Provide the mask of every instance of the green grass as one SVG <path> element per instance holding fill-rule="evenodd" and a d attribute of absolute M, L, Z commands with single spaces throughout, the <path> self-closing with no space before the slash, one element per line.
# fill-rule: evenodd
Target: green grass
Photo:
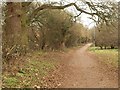
<path fill-rule="evenodd" d="M 24 77 L 23 75 L 22 78 L 23 76 L 23 81 L 25 82 L 21 83 L 22 85 L 20 86 L 28 87 L 32 87 L 30 86 L 35 84 L 35 83 L 39 85 L 42 81 L 41 78 L 47 76 L 49 74 L 49 70 L 54 69 L 55 68 L 54 63 L 47 61 L 48 60 L 45 61 L 31 60 L 28 64 L 23 70 L 23 73 L 25 71 Z"/>
<path fill-rule="evenodd" d="M 27 68 L 27 70 L 31 72 L 31 73 L 34 72 L 34 73 L 37 72 L 42 76 L 46 75 L 47 74 L 47 70 L 54 69 L 54 63 L 46 60 L 41 61 L 43 60 L 40 61 L 36 60 L 31 60 L 28 65 Z"/>
<path fill-rule="evenodd" d="M 16 87 L 19 82 L 17 78 L 13 77 L 4 77 L 4 83 L 6 83 L 6 86 L 9 87 Z"/>
<path fill-rule="evenodd" d="M 8 71 L 8 73 L 3 75 L 3 86 L 9 88 L 20 87 L 24 88 L 29 87 L 34 87 L 32 86 L 37 85 L 42 86 L 43 80 L 42 82 L 42 78 L 47 76 L 51 70 L 54 70 L 55 68 L 56 63 L 53 57 L 49 57 L 49 53 L 43 52 L 33 52 L 30 56 L 29 54 L 25 60 L 23 67 L 21 67 L 17 73 L 15 74 L 17 75 L 11 76 L 9 73 Z"/>
<path fill-rule="evenodd" d="M 112 66 L 117 68 L 118 66 L 118 49 L 104 49 L 102 50 L 98 47 L 90 47 L 89 50 L 90 51 L 95 54 L 97 55 L 95 56 L 99 56 L 97 57 L 101 59 L 100 60 L 109 65 L 113 65 Z"/>

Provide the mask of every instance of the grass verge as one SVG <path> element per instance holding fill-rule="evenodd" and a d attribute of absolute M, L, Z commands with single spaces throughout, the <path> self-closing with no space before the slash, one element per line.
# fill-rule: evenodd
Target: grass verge
<path fill-rule="evenodd" d="M 95 54 L 101 61 L 108 65 L 110 65 L 116 68 L 118 68 L 118 49 L 104 49 L 102 50 L 98 47 L 90 47 L 89 50 L 90 52 Z"/>
<path fill-rule="evenodd" d="M 10 68 L 12 69 L 11 71 L 15 74 L 13 75 L 11 75 L 11 73 L 7 71 L 3 71 L 2 81 L 3 83 L 2 87 L 5 88 L 32 88 L 36 86 L 42 87 L 46 82 L 43 81 L 43 77 L 44 78 L 49 75 L 49 72 L 54 71 L 54 70 L 58 64 L 58 59 L 60 59 L 60 58 L 55 52 L 51 52 L 35 51 L 37 52 L 30 53 L 25 56 L 22 60 L 23 61 L 19 61 L 19 64 L 22 66 L 19 66 L 19 69 L 14 69 L 16 67 L 16 68 L 18 67 L 17 64 L 14 64 L 13 66 L 14 68 Z M 9 68 L 6 69 L 11 69 Z M 7 65 L 6 63 L 5 65 Z"/>

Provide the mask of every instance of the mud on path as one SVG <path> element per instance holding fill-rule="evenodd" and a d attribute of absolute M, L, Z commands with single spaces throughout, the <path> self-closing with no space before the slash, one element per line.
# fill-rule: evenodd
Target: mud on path
<path fill-rule="evenodd" d="M 117 72 L 112 72 L 114 71 L 109 70 L 109 68 L 104 65 L 101 65 L 103 64 L 98 62 L 100 61 L 95 59 L 97 58 L 95 58 L 89 54 L 87 50 L 90 45 L 92 44 L 86 44 L 86 45 L 79 49 L 71 52 L 69 54 L 63 61 L 62 63 L 63 63 L 62 69 L 61 71 L 63 75 L 63 79 L 60 87 L 63 88 L 117 88 L 118 86 L 118 77 Z"/>

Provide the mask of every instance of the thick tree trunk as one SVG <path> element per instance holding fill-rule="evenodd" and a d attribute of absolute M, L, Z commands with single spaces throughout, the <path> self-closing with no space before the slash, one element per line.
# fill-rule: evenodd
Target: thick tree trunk
<path fill-rule="evenodd" d="M 18 3 L 14 2 L 7 2 L 7 6 L 6 19 L 6 27 L 4 32 L 5 36 L 4 37 L 5 43 L 4 47 L 6 50 L 5 49 L 6 55 L 14 53 L 18 53 L 22 54 L 21 53 L 23 54 L 23 52 L 26 52 L 26 49 L 28 45 L 28 38 L 26 24 L 26 20 L 25 15 L 26 17 L 25 11 L 23 11 L 22 6 L 20 2 L 19 3 L 17 2 Z M 3 52 L 4 54 L 4 51 Z"/>
<path fill-rule="evenodd" d="M 22 27 L 21 26 L 21 22 L 20 13 L 21 5 L 18 3 L 8 2 L 7 5 L 6 21 L 6 27 L 4 32 L 5 34 L 5 38 L 4 36 L 5 40 L 4 38 L 5 42 L 5 47 L 7 52 L 9 52 L 14 46 L 14 50 L 15 52 L 15 48 L 19 48 L 16 46 L 20 45 L 20 34 Z"/>
<path fill-rule="evenodd" d="M 27 21 L 26 10 L 23 6 L 22 8 L 21 11 L 22 9 L 21 22 L 21 28 L 22 26 L 21 35 L 21 42 L 22 52 L 24 52 L 25 53 L 28 49 L 28 30 Z"/>

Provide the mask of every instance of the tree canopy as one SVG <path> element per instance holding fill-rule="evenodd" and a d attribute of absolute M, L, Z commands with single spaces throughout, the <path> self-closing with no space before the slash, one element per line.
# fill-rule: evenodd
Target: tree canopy
<path fill-rule="evenodd" d="M 78 26 L 78 23 L 74 21 L 74 18 L 78 17 L 83 13 L 87 14 L 91 16 L 90 20 L 91 19 L 95 21 L 97 26 L 101 24 L 102 23 L 111 25 L 115 25 L 113 24 L 118 16 L 116 13 L 117 11 L 117 4 L 118 3 L 109 1 L 110 2 L 98 1 L 97 2 L 89 1 L 77 0 L 77 2 L 69 2 L 67 3 L 63 1 L 59 2 L 49 2 L 45 3 L 41 2 L 35 2 L 31 0 L 27 2 L 9 2 L 9 1 L 3 4 L 3 14 L 4 20 L 3 27 L 3 39 L 4 39 L 3 43 L 4 47 L 3 48 L 5 56 L 14 53 L 25 53 L 31 48 L 34 46 L 39 48 L 40 49 L 49 48 L 53 49 L 57 49 L 63 47 L 65 47 L 65 45 L 70 46 L 65 42 L 69 42 L 69 43 L 74 41 L 73 45 L 77 42 L 86 42 L 86 41 L 87 36 L 82 35 L 81 31 L 82 31 L 86 32 L 85 27 L 81 25 L 80 21 Z M 65 9 L 69 7 L 74 7 L 79 13 L 79 14 L 74 16 L 72 13 L 67 11 L 68 10 Z M 70 31 L 72 30 L 71 29 L 77 29 L 75 30 Z"/>

